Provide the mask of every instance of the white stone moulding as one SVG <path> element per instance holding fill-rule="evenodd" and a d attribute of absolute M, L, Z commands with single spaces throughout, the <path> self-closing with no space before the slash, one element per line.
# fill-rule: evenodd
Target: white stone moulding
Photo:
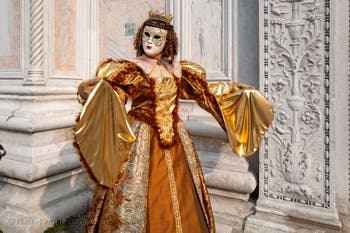
<path fill-rule="evenodd" d="M 237 64 L 237 52 L 236 45 L 234 38 L 237 32 L 236 28 L 237 20 L 234 16 L 236 15 L 234 11 L 237 10 L 236 1 L 222 0 L 221 3 L 221 19 L 220 17 L 221 25 L 221 35 L 214 35 L 219 37 L 222 44 L 220 54 L 220 66 L 219 70 L 211 72 L 207 72 L 207 80 L 212 81 L 216 80 L 229 81 L 237 78 L 234 74 L 234 64 Z M 197 45 L 193 45 L 191 40 L 193 33 L 192 23 L 195 18 L 193 18 L 192 6 L 195 0 L 180 0 L 178 1 L 166 1 L 166 10 L 174 16 L 174 27 L 179 36 L 180 45 L 178 58 L 182 60 L 192 60 L 198 63 L 193 56 L 193 46 L 199 46 Z M 200 48 L 205 56 L 206 52 L 205 48 Z M 201 12 L 204 14 L 208 14 L 211 12 Z M 206 20 L 212 20 L 209 16 Z M 203 4 L 207 4 L 204 1 Z M 196 11 L 200 13 L 200 10 Z"/>
<path fill-rule="evenodd" d="M 28 189 L 32 188 L 36 188 L 36 184 L 45 182 L 48 180 L 53 182 L 52 177 L 58 177 L 63 173 L 80 167 L 80 162 L 75 149 L 73 146 L 73 130 L 70 128 L 64 128 L 60 129 L 33 133 L 20 133 L 17 131 L 12 131 L 0 130 L 0 138 L 2 138 L 2 145 L 5 146 L 8 153 L 1 161 L 0 166 L 1 173 L 0 180 L 11 182 L 16 180 L 21 184 L 26 184 Z"/>
<path fill-rule="evenodd" d="M 33 86 L 0 86 L 1 99 L 0 100 L 0 128 L 10 130 L 32 133 L 40 131 L 71 127 L 75 124 L 75 119 L 79 111 L 80 106 L 76 99 L 76 89 L 72 87 L 55 87 Z"/>
<path fill-rule="evenodd" d="M 90 5 L 90 19 L 89 23 L 90 29 L 90 35 L 89 51 L 89 55 L 90 63 L 88 63 L 88 67 L 87 74 L 88 77 L 95 74 L 96 69 L 100 61 L 99 60 L 99 45 L 98 41 L 99 35 L 99 5 L 99 0 L 91 0 Z"/>
<path fill-rule="evenodd" d="M 243 173 L 230 171 L 220 170 L 222 169 L 209 168 L 203 167 L 204 177 L 205 175 L 205 181 L 208 187 L 220 190 L 224 190 L 248 195 L 254 191 L 256 187 L 257 183 L 255 176 L 250 172 Z"/>
<path fill-rule="evenodd" d="M 23 79 L 23 74 L 22 69 L 12 69 L 4 70 L 6 69 L 1 69 L 0 72 L 0 79 L 19 79 L 19 80 Z"/>

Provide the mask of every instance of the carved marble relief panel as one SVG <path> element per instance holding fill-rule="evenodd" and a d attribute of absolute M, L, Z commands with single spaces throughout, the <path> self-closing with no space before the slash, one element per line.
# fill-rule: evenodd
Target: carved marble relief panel
<path fill-rule="evenodd" d="M 220 73 L 222 69 L 223 32 L 222 1 L 192 0 L 191 2 L 192 34 L 191 32 L 192 55 L 192 59 L 200 64 L 206 68 L 207 73 Z"/>
<path fill-rule="evenodd" d="M 264 148 L 264 196 L 271 198 L 328 208 L 330 200 L 329 168 L 329 50 L 329 1 L 325 0 L 264 0 L 264 63 L 265 93 L 273 105 L 275 118 Z"/>
<path fill-rule="evenodd" d="M 1 37 L 0 50 L 0 70 L 20 69 L 20 24 L 21 20 L 20 7 L 20 0 L 1 0 L 0 15 L 0 33 Z"/>
<path fill-rule="evenodd" d="M 54 14 L 54 28 L 55 26 L 54 35 L 54 69 L 57 70 L 72 71 L 76 71 L 76 44 L 77 38 L 76 34 L 77 32 L 76 28 L 77 24 L 77 17 L 76 10 L 77 4 L 76 0 L 56 0 L 54 5 L 55 9 Z"/>
<path fill-rule="evenodd" d="M 161 0 L 149 1 L 130 0 L 126 3 L 122 0 L 99 0 L 99 56 L 100 60 L 105 59 L 109 57 L 121 59 L 128 59 L 136 57 L 135 51 L 133 48 L 133 44 L 134 36 L 142 22 L 148 18 L 148 11 L 151 9 L 158 10 L 164 13 L 165 9 L 165 2 Z"/>

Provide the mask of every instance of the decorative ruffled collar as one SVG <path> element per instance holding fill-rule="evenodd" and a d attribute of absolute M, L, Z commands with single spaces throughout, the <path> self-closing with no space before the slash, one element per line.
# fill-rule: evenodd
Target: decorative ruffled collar
<path fill-rule="evenodd" d="M 156 63 L 159 62 L 155 59 L 151 59 L 155 62 L 154 63 L 151 68 L 144 59 L 143 60 L 141 55 L 140 57 L 130 60 L 131 62 L 135 63 L 138 67 L 142 69 L 145 74 L 149 75 L 152 71 L 154 66 L 158 64 Z M 175 76 L 179 78 L 182 76 L 181 67 L 181 65 L 179 61 L 176 60 L 172 63 L 174 64 L 169 64 L 167 60 L 166 59 L 162 59 L 162 63 L 168 70 L 172 70 L 172 71 L 174 75 Z"/>

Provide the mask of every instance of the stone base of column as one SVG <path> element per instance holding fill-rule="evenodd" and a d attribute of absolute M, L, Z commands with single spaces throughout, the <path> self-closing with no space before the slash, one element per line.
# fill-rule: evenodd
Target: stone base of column
<path fill-rule="evenodd" d="M 1 142 L 8 153 L 0 160 L 0 229 L 4 232 L 20 232 L 41 233 L 49 227 L 53 226 L 55 222 L 69 218 L 69 217 L 79 215 L 87 211 L 92 192 L 91 187 L 86 178 L 80 166 L 79 158 L 76 154 L 72 144 L 72 128 L 63 128 L 59 129 L 36 132 L 27 132 L 11 130 L 0 130 L 0 134 Z M 16 116 L 10 120 L 19 120 Z"/>
<path fill-rule="evenodd" d="M 244 194 L 215 189 L 210 188 L 209 190 L 212 206 L 214 211 L 214 215 L 217 233 L 232 233 L 230 232 L 238 233 L 242 233 L 244 228 L 245 220 L 249 215 L 253 214 L 254 203 L 246 200 L 249 196 L 249 194 Z"/>
<path fill-rule="evenodd" d="M 343 233 L 347 233 L 350 232 L 350 213 L 347 215 L 341 215 L 340 217 L 342 224 L 342 228 L 341 232 Z"/>
<path fill-rule="evenodd" d="M 63 221 L 70 216 L 77 216 L 88 210 L 89 203 L 92 196 L 92 190 L 81 168 L 77 168 L 63 173 L 38 180 L 30 183 L 5 177 L 0 177 L 0 229 L 4 232 L 42 233 L 48 228 L 52 226 L 59 221 Z"/>
<path fill-rule="evenodd" d="M 314 216 L 307 214 L 308 210 L 307 212 L 298 214 L 298 211 L 295 207 L 293 215 L 298 215 L 298 217 L 292 216 L 293 214 L 289 214 L 286 212 L 293 212 L 291 209 L 284 211 L 278 210 L 274 210 L 270 208 L 260 207 L 262 206 L 256 206 L 257 211 L 255 215 L 249 216 L 246 223 L 244 233 L 313 233 L 317 232 L 328 233 L 333 233 L 340 232 L 341 228 L 341 224 L 338 218 L 334 214 L 330 213 L 326 213 L 319 211 L 317 215 L 317 210 L 315 210 Z"/>

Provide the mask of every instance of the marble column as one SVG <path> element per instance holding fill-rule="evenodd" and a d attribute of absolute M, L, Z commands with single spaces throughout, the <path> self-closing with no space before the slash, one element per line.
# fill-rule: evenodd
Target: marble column
<path fill-rule="evenodd" d="M 341 8 L 348 10 L 348 1 L 314 0 L 310 1 L 296 0 L 281 1 L 271 0 L 260 1 L 260 39 L 261 43 L 260 58 L 260 72 L 261 89 L 271 102 L 275 113 L 275 119 L 260 150 L 259 198 L 256 207 L 256 214 L 248 217 L 244 232 L 339 232 L 341 228 L 341 223 L 338 216 L 339 198 L 339 190 L 349 191 L 337 186 L 344 181 L 348 171 L 346 155 L 340 153 L 346 153 L 337 141 L 340 137 L 340 124 L 345 124 L 337 121 L 345 116 L 337 116 L 337 108 L 343 105 L 336 103 L 341 95 L 338 91 L 348 88 L 337 82 L 341 79 L 338 74 L 344 73 L 344 66 L 348 67 L 348 59 L 342 60 L 345 54 L 338 56 L 335 52 L 341 37 L 336 33 L 340 26 L 336 26 L 337 20 L 341 18 L 338 14 L 348 15 L 348 12 L 337 12 Z M 336 166 L 346 168 L 346 170 L 338 170 Z M 345 126 L 341 134 L 346 135 Z M 342 196 L 343 200 L 349 198 Z"/>

